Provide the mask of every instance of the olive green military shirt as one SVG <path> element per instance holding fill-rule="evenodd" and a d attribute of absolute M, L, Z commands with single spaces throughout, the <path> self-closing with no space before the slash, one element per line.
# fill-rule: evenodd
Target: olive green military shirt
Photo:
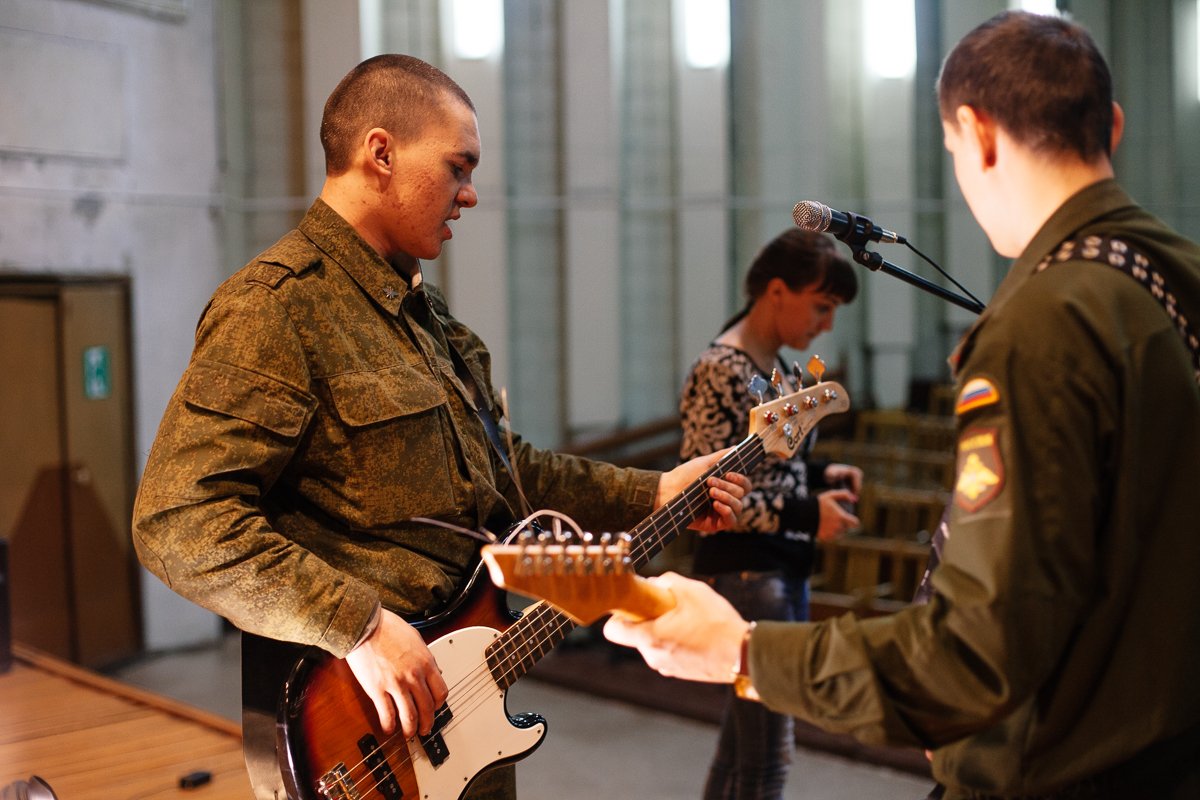
<path fill-rule="evenodd" d="M 419 282 L 413 288 L 324 203 L 318 199 L 295 229 L 219 287 L 199 322 L 192 359 L 166 409 L 140 484 L 134 512 L 134 544 L 142 563 L 176 592 L 226 617 L 243 630 L 276 639 L 317 645 L 340 657 L 356 644 L 379 604 L 403 615 L 420 616 L 447 604 L 477 563 L 479 542 L 469 536 L 413 520 L 430 517 L 463 528 L 501 533 L 521 515 L 513 480 L 491 446 L 451 354 L 455 347 L 485 403 L 496 409 L 488 351 L 476 335 L 450 315 L 439 291 Z M 536 449 L 514 436 L 514 463 L 533 509 L 552 508 L 571 515 L 588 531 L 626 530 L 650 513 L 660 476 Z"/>
<path fill-rule="evenodd" d="M 1102 181 L 1078 193 L 1053 214 L 1020 257 L 958 349 L 957 478 L 944 559 L 932 576 L 933 600 L 889 617 L 860 620 L 847 616 L 805 626 L 760 622 L 749 645 L 752 683 L 769 706 L 869 742 L 933 748 L 935 777 L 948 787 L 946 797 L 1035 795 L 1103 773 L 1159 742 L 1200 723 L 1200 527 L 1200 393 L 1187 351 L 1164 310 L 1145 287 L 1106 264 L 1070 259 L 1039 270 L 1037 265 L 1062 242 L 1088 233 L 1120 237 L 1143 252 L 1166 278 L 1182 309 L 1200 321 L 1200 250 L 1137 207 L 1114 181 Z"/>

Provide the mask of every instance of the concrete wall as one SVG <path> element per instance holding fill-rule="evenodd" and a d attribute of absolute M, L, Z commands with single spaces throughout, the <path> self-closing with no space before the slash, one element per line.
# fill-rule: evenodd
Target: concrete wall
<path fill-rule="evenodd" d="M 134 359 L 136 447 L 139 469 L 174 384 L 190 354 L 194 320 L 225 273 L 219 228 L 222 208 L 214 50 L 214 0 L 173 0 L 99 3 L 76 0 L 6 0 L 0 6 L 0 244 L 0 270 L 27 273 L 119 273 L 131 277 Z M 158 647 L 215 634 L 217 619 L 182 600 L 151 578 L 143 584 L 147 646 Z"/>

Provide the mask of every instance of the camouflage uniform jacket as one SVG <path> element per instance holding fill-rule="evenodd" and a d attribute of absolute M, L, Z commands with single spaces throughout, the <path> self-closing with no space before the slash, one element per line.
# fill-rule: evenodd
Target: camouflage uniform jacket
<path fill-rule="evenodd" d="M 934 748 L 933 772 L 950 798 L 1039 796 L 1062 790 L 1071 797 L 1179 797 L 1179 789 L 1156 791 L 1146 782 L 1200 773 L 1200 595 L 1194 589 L 1200 570 L 1200 490 L 1200 394 L 1188 352 L 1163 308 L 1139 282 L 1104 264 L 1070 258 L 1038 268 L 1063 242 L 1091 234 L 1118 237 L 1144 254 L 1165 277 L 1181 308 L 1200 320 L 1200 249 L 1136 206 L 1115 182 L 1106 179 L 1077 193 L 1056 211 L 1028 245 L 960 345 L 956 364 L 958 472 L 942 563 L 933 573 L 931 600 L 888 617 L 859 620 L 846 616 L 807 626 L 762 622 L 752 636 L 749 661 L 753 683 L 769 706 L 865 740 Z"/>
<path fill-rule="evenodd" d="M 134 510 L 134 543 L 141 562 L 176 592 L 226 617 L 242 629 L 275 639 L 317 645 L 340 657 L 356 643 L 379 604 L 411 618 L 445 606 L 477 563 L 478 540 L 411 519 L 433 518 L 465 528 L 501 532 L 519 516 L 514 484 L 492 447 L 451 359 L 451 344 L 460 353 L 485 401 L 495 408 L 488 351 L 478 337 L 450 315 L 439 291 L 420 282 L 413 288 L 369 247 L 337 213 L 318 199 L 295 229 L 220 286 L 200 319 L 192 358 L 165 412 L 141 482 Z M 567 512 L 588 530 L 626 530 L 650 512 L 660 475 L 538 450 L 514 436 L 515 463 L 532 506 Z"/>

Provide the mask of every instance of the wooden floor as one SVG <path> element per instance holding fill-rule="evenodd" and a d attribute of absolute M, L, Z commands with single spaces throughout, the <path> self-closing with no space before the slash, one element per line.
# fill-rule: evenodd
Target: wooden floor
<path fill-rule="evenodd" d="M 0 676 L 0 787 L 35 774 L 46 780 L 61 800 L 160 800 L 177 797 L 198 800 L 245 800 L 252 796 L 243 757 L 240 726 L 224 718 L 128 686 L 19 645 L 14 645 L 15 666 Z M 210 783 L 194 789 L 179 788 L 180 777 L 198 771 L 211 773 Z"/>

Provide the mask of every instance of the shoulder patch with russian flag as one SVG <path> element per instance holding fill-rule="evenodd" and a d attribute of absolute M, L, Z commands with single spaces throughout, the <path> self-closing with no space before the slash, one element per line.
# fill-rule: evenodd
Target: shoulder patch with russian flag
<path fill-rule="evenodd" d="M 1000 397 L 998 390 L 993 382 L 986 378 L 978 377 L 971 379 L 965 384 L 958 397 L 955 407 L 955 414 L 959 415 L 978 408 L 993 404 L 999 401 Z"/>

